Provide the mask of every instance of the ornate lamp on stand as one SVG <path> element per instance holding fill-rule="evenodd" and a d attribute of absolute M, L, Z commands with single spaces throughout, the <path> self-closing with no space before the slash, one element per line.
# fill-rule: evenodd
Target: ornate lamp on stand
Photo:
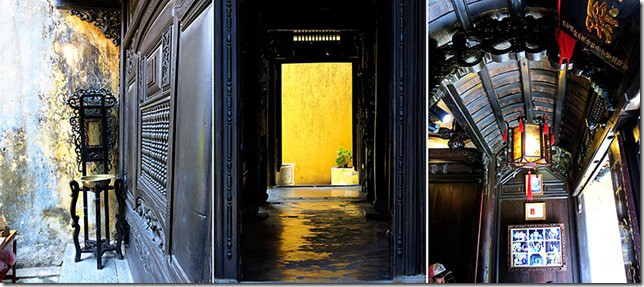
<path fill-rule="evenodd" d="M 551 147 L 555 137 L 549 133 L 549 127 L 545 120 L 545 117 L 540 117 L 535 119 L 534 123 L 525 123 L 525 118 L 521 115 L 518 119 L 519 123 L 517 127 L 511 128 L 508 126 L 503 136 L 503 140 L 506 142 L 507 162 L 507 166 L 511 168 L 511 172 L 507 173 L 507 177 L 501 181 L 504 182 L 515 176 L 520 172 L 524 170 L 528 170 L 527 184 L 527 188 L 526 192 L 528 201 L 532 201 L 532 194 L 530 181 L 533 170 L 537 174 L 538 168 L 546 167 L 551 165 L 552 161 Z"/>

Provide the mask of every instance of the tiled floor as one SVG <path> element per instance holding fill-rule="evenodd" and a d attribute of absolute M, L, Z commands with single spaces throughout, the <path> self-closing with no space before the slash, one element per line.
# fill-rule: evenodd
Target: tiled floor
<path fill-rule="evenodd" d="M 103 269 L 98 271 L 96 259 L 93 254 L 87 253 L 81 253 L 81 262 L 74 262 L 74 256 L 75 252 L 73 244 L 69 244 L 66 249 L 58 283 L 133 283 L 132 278 L 127 260 L 127 254 L 124 253 L 125 259 L 121 260 L 117 259 L 115 252 L 106 252 L 103 256 Z"/>
<path fill-rule="evenodd" d="M 32 284 L 43 283 L 133 283 L 132 278 L 127 260 L 127 256 L 124 251 L 125 260 L 118 260 L 114 252 L 106 252 L 103 256 L 103 270 L 96 270 L 96 259 L 91 253 L 82 253 L 80 262 L 74 262 L 74 256 L 75 252 L 73 244 L 68 244 L 65 250 L 62 266 L 41 267 L 20 269 L 17 270 L 18 279 L 16 283 Z M 11 283 L 10 279 L 1 281 L 3 283 Z"/>
<path fill-rule="evenodd" d="M 372 209 L 357 187 L 331 188 L 296 188 L 290 187 L 269 190 L 269 204 L 261 207 L 260 212 L 269 214 L 266 219 L 256 218 L 248 222 L 245 226 L 243 258 L 244 274 L 243 281 L 295 282 L 300 283 L 344 283 L 387 280 L 389 276 L 389 252 L 386 234 L 389 222 L 385 221 L 365 220 L 364 212 Z"/>

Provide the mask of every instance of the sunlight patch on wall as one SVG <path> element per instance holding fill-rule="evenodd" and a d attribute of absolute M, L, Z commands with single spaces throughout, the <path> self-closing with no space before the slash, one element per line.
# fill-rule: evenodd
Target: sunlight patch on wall
<path fill-rule="evenodd" d="M 616 211 L 610 172 L 607 172 L 596 181 L 594 179 L 583 191 L 583 201 L 585 212 L 587 229 L 588 253 L 590 260 L 590 275 L 592 283 L 626 283 L 626 277 L 624 269 L 624 263 L 622 255 L 621 240 Z M 608 165 L 607 159 L 604 165 Z"/>
<path fill-rule="evenodd" d="M 80 177 L 77 167 L 69 120 L 73 113 L 66 103 L 68 97 L 78 88 L 103 87 L 116 94 L 118 90 L 119 49 L 101 35 L 100 30 L 93 25 L 82 21 L 65 11 L 55 9 L 55 0 L 35 1 L 0 1 L 0 10 L 4 17 L 0 24 L 0 78 L 0 168 L 0 210 L 12 228 L 19 230 L 18 240 L 19 266 L 38 266 L 59 264 L 66 244 L 71 238 L 69 211 L 70 197 L 69 180 Z"/>

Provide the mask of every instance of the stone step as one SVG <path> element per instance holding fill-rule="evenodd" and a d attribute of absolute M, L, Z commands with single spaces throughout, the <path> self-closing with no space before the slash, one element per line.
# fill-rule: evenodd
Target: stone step
<path fill-rule="evenodd" d="M 61 270 L 61 266 L 53 266 L 49 267 L 41 267 L 23 268 L 15 270 L 18 278 L 40 278 L 60 275 Z"/>

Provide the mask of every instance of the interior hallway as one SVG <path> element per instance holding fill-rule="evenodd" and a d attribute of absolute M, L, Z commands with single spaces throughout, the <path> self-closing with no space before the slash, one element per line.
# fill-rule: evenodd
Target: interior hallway
<path fill-rule="evenodd" d="M 310 283 L 321 282 L 341 282 L 345 283 L 359 280 L 374 281 L 387 280 L 389 276 L 389 252 L 386 234 L 389 222 L 385 220 L 365 220 L 365 211 L 372 208 L 357 187 L 324 187 L 310 188 L 292 187 L 269 189 L 268 204 L 261 207 L 259 216 L 244 225 L 244 252 L 243 256 L 244 274 L 243 281 L 261 281 Z M 263 214 L 269 215 L 265 219 L 261 218 Z"/>

